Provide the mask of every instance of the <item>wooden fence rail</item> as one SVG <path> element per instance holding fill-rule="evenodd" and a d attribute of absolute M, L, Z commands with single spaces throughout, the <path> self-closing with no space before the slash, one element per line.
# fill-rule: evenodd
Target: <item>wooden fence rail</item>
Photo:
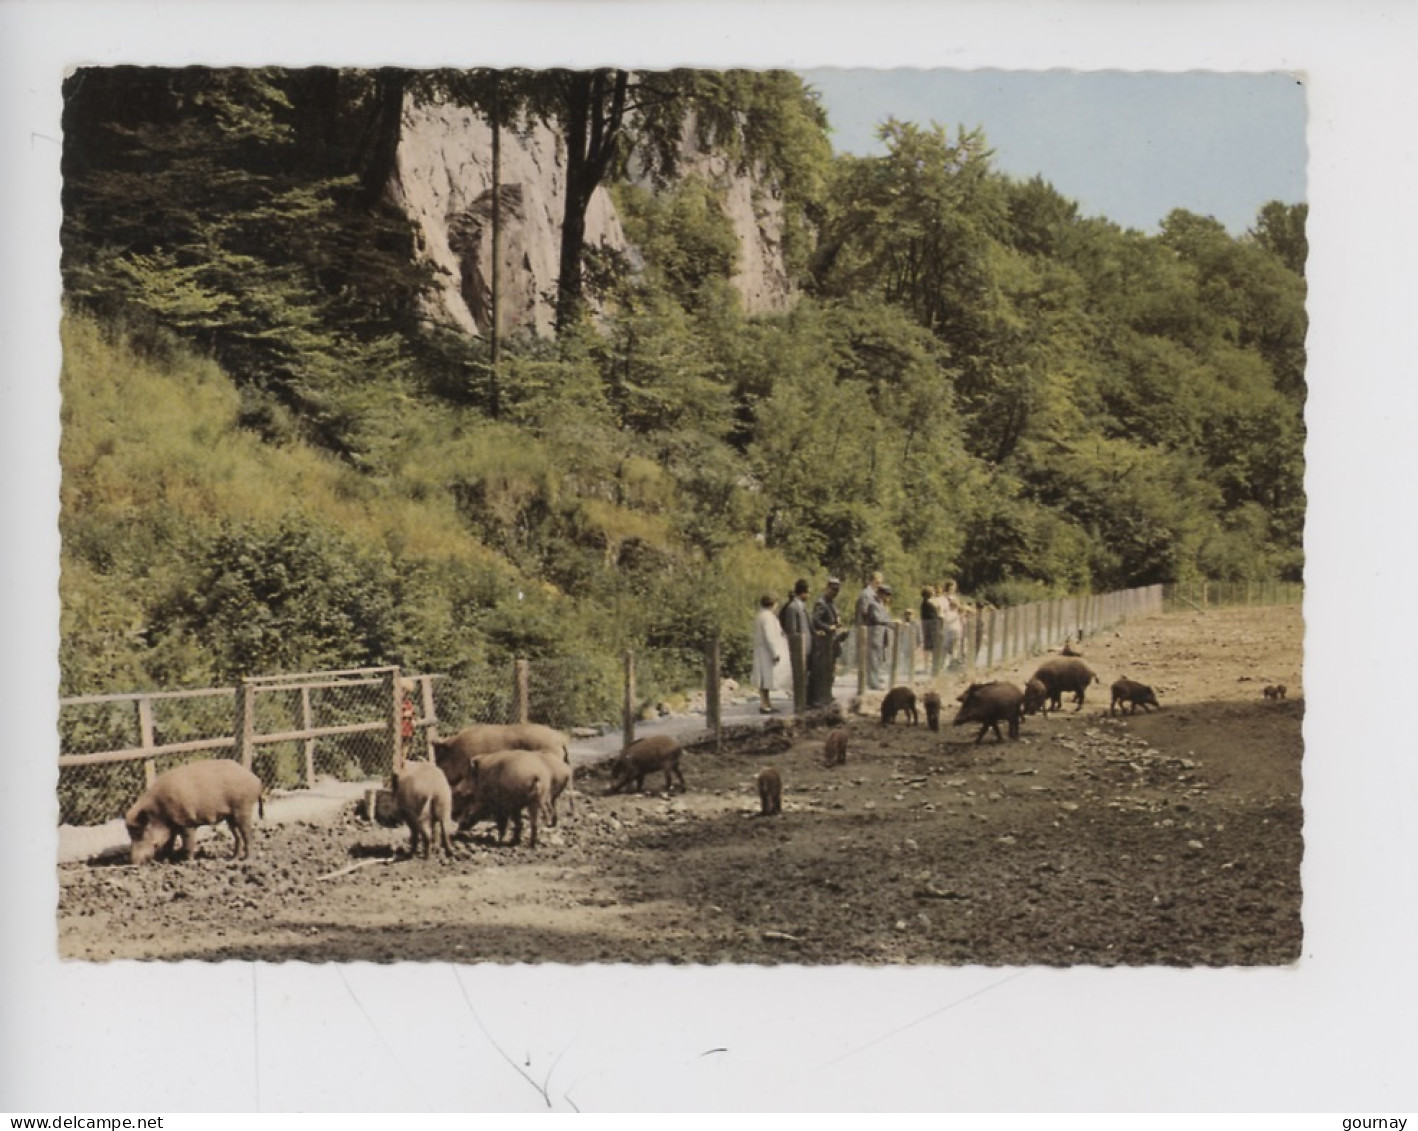
<path fill-rule="evenodd" d="M 61 753 L 57 764 L 63 769 L 143 761 L 145 778 L 150 785 L 156 774 L 156 758 L 207 751 L 220 752 L 235 750 L 244 765 L 251 767 L 256 747 L 281 743 L 304 743 L 302 777 L 307 786 L 314 783 L 315 742 L 320 739 L 358 734 L 378 734 L 387 748 L 391 767 L 397 768 L 403 757 L 400 706 L 409 681 L 421 692 L 414 718 L 415 732 L 422 728 L 431 755 L 438 724 L 432 688 L 433 674 L 402 676 L 398 668 L 386 667 L 245 678 L 237 688 L 213 688 L 177 691 L 152 691 L 66 697 L 60 700 L 60 709 L 107 704 L 132 703 L 137 711 L 139 746 L 82 753 Z M 177 742 L 157 743 L 153 714 L 153 702 L 201 698 L 225 698 L 233 702 L 233 732 Z M 315 725 L 311 692 L 367 688 L 368 707 L 346 708 L 378 717 L 346 723 Z M 299 695 L 300 727 L 265 732 L 257 729 L 257 697 L 274 693 Z M 521 708 L 525 713 L 525 695 Z"/>

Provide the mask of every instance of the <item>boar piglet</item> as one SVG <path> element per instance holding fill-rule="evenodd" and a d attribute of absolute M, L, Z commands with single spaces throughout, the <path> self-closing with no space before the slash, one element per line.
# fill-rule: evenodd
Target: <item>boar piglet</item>
<path fill-rule="evenodd" d="M 607 793 L 620 793 L 634 781 L 634 792 L 642 791 L 645 777 L 654 772 L 664 772 L 666 794 L 673 791 L 672 775 L 677 779 L 682 793 L 687 788 L 680 767 L 681 748 L 674 739 L 666 735 L 655 735 L 636 740 L 611 763 L 612 781 Z"/>
<path fill-rule="evenodd" d="M 471 760 L 467 774 L 453 790 L 453 810 L 460 832 L 483 818 L 496 822 L 498 843 L 503 843 L 509 819 L 513 825 L 512 845 L 520 844 L 524 816 L 530 824 L 530 846 L 536 848 L 540 821 L 550 805 L 551 770 L 537 751 L 509 750 L 480 755 Z"/>
<path fill-rule="evenodd" d="M 829 766 L 841 765 L 845 763 L 847 754 L 848 731 L 844 728 L 835 728 L 827 735 L 824 748 L 824 765 Z"/>
<path fill-rule="evenodd" d="M 915 692 L 908 687 L 900 686 L 890 690 L 883 699 L 881 706 L 881 723 L 885 725 L 893 722 L 897 713 L 904 713 L 914 726 L 918 721 L 918 716 Z"/>
<path fill-rule="evenodd" d="M 929 691 L 923 697 L 923 704 L 929 729 L 935 733 L 939 730 L 941 703 L 940 695 L 933 691 Z"/>
<path fill-rule="evenodd" d="M 452 791 L 445 774 L 435 764 L 424 761 L 408 761 L 394 777 L 393 792 L 400 817 L 410 830 L 410 857 L 421 853 L 424 858 L 430 857 L 435 829 L 444 854 L 452 855 L 447 829 L 452 813 Z"/>
<path fill-rule="evenodd" d="M 160 855 L 178 854 L 177 841 L 181 839 L 180 859 L 191 859 L 196 827 L 226 821 L 234 836 L 233 858 L 249 856 L 253 812 L 259 810 L 264 817 L 261 779 L 233 760 L 219 758 L 185 764 L 161 774 L 125 813 L 125 821 L 132 844 L 130 857 L 132 864 L 143 864 Z"/>
<path fill-rule="evenodd" d="M 980 744 L 987 730 L 993 729 L 998 741 L 1003 741 L 1004 737 L 999 728 L 1001 722 L 1007 723 L 1010 738 L 1018 738 L 1023 702 L 1023 692 L 1015 685 L 1001 680 L 983 684 L 971 684 L 960 697 L 961 705 L 953 722 L 957 726 L 967 723 L 981 723 L 981 728 L 974 743 Z"/>
<path fill-rule="evenodd" d="M 760 801 L 761 815 L 765 816 L 781 814 L 782 808 L 781 796 L 782 792 L 782 780 L 779 771 L 772 767 L 766 767 L 757 774 L 756 783 Z"/>
<path fill-rule="evenodd" d="M 1086 688 L 1099 678 L 1080 658 L 1059 657 L 1045 661 L 1031 677 L 1043 684 L 1047 693 L 1051 709 L 1062 709 L 1062 695 L 1066 692 L 1071 692 L 1075 695 L 1076 711 L 1083 707 Z"/>
<path fill-rule="evenodd" d="M 1109 710 L 1110 715 L 1115 713 L 1119 703 L 1128 703 L 1130 715 L 1138 706 L 1142 706 L 1146 713 L 1150 713 L 1152 707 L 1157 707 L 1160 711 L 1160 705 L 1152 688 L 1127 678 L 1123 678 L 1116 681 L 1111 687 L 1112 699 Z"/>

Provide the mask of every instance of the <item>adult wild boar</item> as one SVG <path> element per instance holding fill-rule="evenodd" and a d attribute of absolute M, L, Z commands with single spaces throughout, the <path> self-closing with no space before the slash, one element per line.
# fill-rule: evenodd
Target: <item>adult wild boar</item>
<path fill-rule="evenodd" d="M 184 764 L 161 774 L 125 813 L 125 821 L 132 843 L 130 859 L 133 864 L 143 864 L 158 856 L 178 853 L 176 840 L 181 839 L 180 858 L 186 860 L 193 854 L 195 828 L 226 821 L 234 836 L 233 858 L 249 856 L 253 810 L 264 814 L 261 779 L 235 761 L 220 758 Z"/>
<path fill-rule="evenodd" d="M 410 830 L 410 857 L 421 853 L 425 859 L 430 856 L 435 829 L 444 854 L 452 855 L 447 829 L 452 813 L 452 792 L 446 777 L 435 764 L 424 761 L 408 761 L 394 777 L 393 792 L 400 817 Z"/>
<path fill-rule="evenodd" d="M 557 823 L 557 800 L 567 790 L 568 811 L 574 815 L 574 791 L 573 770 L 569 757 L 569 740 L 562 732 L 539 724 L 479 724 L 465 728 L 452 738 L 434 740 L 435 761 L 455 789 L 466 776 L 471 759 L 481 755 L 513 749 L 533 751 L 544 757 L 552 776 L 550 802 L 546 816 L 548 825 L 555 827 Z"/>
<path fill-rule="evenodd" d="M 1138 706 L 1142 706 L 1146 713 L 1150 713 L 1151 707 L 1157 707 L 1160 711 L 1160 705 L 1152 688 L 1127 678 L 1123 678 L 1116 681 L 1111 687 L 1112 699 L 1109 710 L 1110 715 L 1115 714 L 1119 703 L 1128 703 L 1130 715 Z"/>
<path fill-rule="evenodd" d="M 680 769 L 681 746 L 668 735 L 653 735 L 635 741 L 611 763 L 612 781 L 607 793 L 623 792 L 633 779 L 635 793 L 642 790 L 645 777 L 653 772 L 663 772 L 665 777 L 665 792 L 672 792 L 672 776 L 678 779 L 682 793 L 686 790 L 685 780 Z"/>
<path fill-rule="evenodd" d="M 836 728 L 827 735 L 824 747 L 824 765 L 831 766 L 846 764 L 848 733 L 845 728 Z"/>
<path fill-rule="evenodd" d="M 780 815 L 782 810 L 781 796 L 782 792 L 782 779 L 778 769 L 771 767 L 766 767 L 759 772 L 755 780 L 760 800 L 761 812 L 762 816 Z"/>
<path fill-rule="evenodd" d="M 918 722 L 918 716 L 915 692 L 908 687 L 900 686 L 890 690 L 883 699 L 881 705 L 881 721 L 883 726 L 892 723 L 898 713 L 906 714 L 913 726 Z"/>
<path fill-rule="evenodd" d="M 1022 711 L 1024 715 L 1032 715 L 1042 710 L 1047 714 L 1048 700 L 1048 692 L 1043 682 L 1031 678 L 1025 685 Z"/>
<path fill-rule="evenodd" d="M 448 738 L 434 740 L 435 761 L 442 767 L 451 759 L 466 765 L 466 759 L 477 755 L 513 749 L 550 751 L 561 754 L 568 750 L 569 740 L 562 732 L 540 724 L 520 723 L 516 724 L 477 724 L 469 726 Z"/>
<path fill-rule="evenodd" d="M 939 730 L 941 703 L 940 695 L 933 691 L 929 691 L 923 697 L 923 704 L 929 729 L 935 733 Z"/>
<path fill-rule="evenodd" d="M 1086 687 L 1099 679 L 1095 673 L 1080 659 L 1072 657 L 1058 657 L 1047 660 L 1037 669 L 1032 678 L 1042 683 L 1046 689 L 1050 708 L 1056 710 L 1062 708 L 1062 695 L 1067 692 L 1074 693 L 1077 712 L 1083 706 Z"/>
<path fill-rule="evenodd" d="M 540 821 L 550 804 L 551 772 L 546 761 L 538 751 L 508 750 L 480 755 L 470 761 L 465 775 L 453 790 L 453 811 L 461 830 L 482 819 L 491 819 L 496 823 L 499 843 L 504 840 L 508 820 L 513 822 L 513 846 L 520 844 L 524 815 L 531 825 L 530 847 L 536 848 Z"/>
<path fill-rule="evenodd" d="M 1018 738 L 1023 705 L 1023 692 L 1015 685 L 1001 680 L 983 684 L 972 683 L 959 698 L 961 705 L 952 724 L 957 726 L 967 723 L 977 722 L 982 725 L 974 743 L 981 742 L 987 730 L 992 728 L 999 742 L 1005 740 L 999 728 L 1000 721 L 1008 723 L 1009 738 Z"/>

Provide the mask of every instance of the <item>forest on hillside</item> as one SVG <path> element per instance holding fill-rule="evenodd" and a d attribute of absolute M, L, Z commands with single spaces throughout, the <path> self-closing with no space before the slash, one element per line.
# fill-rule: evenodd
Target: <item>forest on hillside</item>
<path fill-rule="evenodd" d="M 1015 180 L 994 169 L 986 133 L 886 120 L 883 157 L 835 156 L 815 93 L 791 72 L 455 72 L 87 68 L 65 81 L 63 174 L 62 689 L 65 694 L 226 683 L 246 674 L 393 663 L 458 679 L 514 656 L 578 659 L 588 700 L 614 694 L 618 654 L 632 647 L 644 658 L 648 693 L 698 682 L 704 640 L 721 633 L 729 672 L 745 671 L 756 596 L 834 572 L 854 583 L 879 568 L 903 591 L 954 577 L 966 595 L 996 604 L 1169 581 L 1302 579 L 1306 206 L 1271 201 L 1239 239 L 1213 219 L 1176 209 L 1151 236 L 1088 216 L 1041 179 Z M 507 125 L 545 121 L 565 140 L 569 187 L 553 335 L 488 340 L 429 325 L 419 301 L 430 282 L 409 223 L 387 194 L 404 99 L 439 96 Z M 797 298 L 785 314 L 748 314 L 730 282 L 739 248 L 711 184 L 679 173 L 676 149 L 689 120 L 705 141 L 757 173 L 784 206 L 783 254 Z M 577 206 L 598 184 L 609 187 L 636 255 L 604 255 L 577 237 Z"/>

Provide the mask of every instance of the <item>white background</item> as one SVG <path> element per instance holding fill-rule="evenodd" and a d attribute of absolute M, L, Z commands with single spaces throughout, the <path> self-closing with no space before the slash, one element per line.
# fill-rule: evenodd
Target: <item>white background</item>
<path fill-rule="evenodd" d="M 0 1109 L 13 1111 L 534 1110 L 565 1109 L 1244 1110 L 1394 1114 L 1418 1108 L 1414 904 L 1418 891 L 1418 756 L 1411 737 L 1413 620 L 1405 594 L 1412 563 L 1414 379 L 1418 9 L 1401 4 L 1284 3 L 698 4 L 19 3 L 0 0 L 0 530 L 0 662 L 3 666 L 0 815 Z M 59 963 L 55 953 L 55 705 L 57 697 L 58 186 L 60 83 L 66 65 L 123 62 L 247 64 L 957 66 L 1299 70 L 1309 79 L 1311 163 L 1305 810 L 1305 957 L 1292 969 L 1160 970 L 347 966 Z"/>

